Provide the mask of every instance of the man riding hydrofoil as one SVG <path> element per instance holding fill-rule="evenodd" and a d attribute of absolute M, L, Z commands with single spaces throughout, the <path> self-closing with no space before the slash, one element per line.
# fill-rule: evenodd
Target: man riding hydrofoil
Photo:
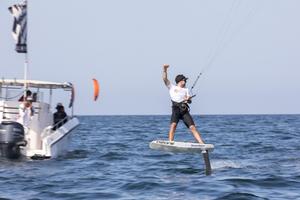
<path fill-rule="evenodd" d="M 188 103 L 192 102 L 191 101 L 192 96 L 190 95 L 189 90 L 186 86 L 186 81 L 188 78 L 181 74 L 177 75 L 175 79 L 176 85 L 171 84 L 167 77 L 167 71 L 169 67 L 169 65 L 164 63 L 163 68 L 163 80 L 165 84 L 169 90 L 169 92 L 172 102 L 172 108 L 171 123 L 169 133 L 169 140 L 170 142 L 174 142 L 174 136 L 177 125 L 179 121 L 179 120 L 183 120 L 184 123 L 189 129 L 192 133 L 197 142 L 201 144 L 204 144 L 199 132 L 197 130 L 194 122 L 192 117 L 189 112 L 189 108 Z"/>

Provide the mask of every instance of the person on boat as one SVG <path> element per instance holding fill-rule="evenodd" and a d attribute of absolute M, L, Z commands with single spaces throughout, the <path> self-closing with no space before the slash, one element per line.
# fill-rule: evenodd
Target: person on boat
<path fill-rule="evenodd" d="M 190 103 L 192 98 L 189 92 L 189 90 L 186 86 L 186 82 L 188 78 L 181 74 L 177 75 L 175 79 L 176 85 L 173 85 L 168 79 L 167 73 L 169 66 L 168 64 L 164 64 L 163 67 L 163 80 L 169 91 L 172 103 L 172 108 L 171 123 L 169 133 L 169 140 L 170 142 L 174 142 L 174 136 L 177 125 L 179 121 L 179 120 L 183 120 L 184 123 L 189 129 L 192 133 L 197 142 L 201 144 L 204 144 L 199 132 L 197 130 L 194 122 L 192 117 L 189 112 L 189 108 L 188 103 Z"/>
<path fill-rule="evenodd" d="M 24 95 L 21 96 L 18 101 L 21 102 L 28 100 L 28 98 L 31 98 L 32 94 L 33 93 L 29 90 L 26 90 L 26 94 L 25 98 Z"/>
<path fill-rule="evenodd" d="M 20 104 L 19 109 L 19 117 L 17 121 L 25 127 L 28 128 L 30 124 L 32 118 L 34 114 L 34 109 L 31 102 L 29 101 L 24 101 L 24 102 Z"/>
<path fill-rule="evenodd" d="M 32 102 L 37 102 L 38 97 L 36 92 L 35 91 L 32 95 Z"/>
<path fill-rule="evenodd" d="M 60 103 L 58 103 L 56 107 L 56 111 L 57 110 L 53 115 L 53 120 L 54 124 L 53 126 L 53 130 L 55 130 L 60 127 L 65 123 L 66 123 L 68 119 L 67 120 L 67 115 L 64 109 L 64 106 Z"/>

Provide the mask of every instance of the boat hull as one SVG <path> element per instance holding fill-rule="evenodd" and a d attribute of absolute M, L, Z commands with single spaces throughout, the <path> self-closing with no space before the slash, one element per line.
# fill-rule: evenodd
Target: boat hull
<path fill-rule="evenodd" d="M 72 119 L 68 120 L 69 121 L 62 126 L 54 131 L 51 131 L 51 129 L 48 129 L 49 132 L 45 131 L 42 135 L 42 149 L 34 150 L 25 148 L 22 153 L 27 157 L 29 157 L 33 159 L 43 159 L 56 158 L 60 156 L 62 156 L 67 153 L 69 146 L 71 138 L 71 136 L 75 129 L 79 126 L 79 122 L 77 118 L 73 117 Z"/>
<path fill-rule="evenodd" d="M 79 126 L 79 122 L 77 118 L 72 118 L 74 119 L 69 120 L 66 124 L 58 129 L 57 130 L 54 136 L 55 137 L 50 138 L 51 142 L 46 142 L 46 148 L 50 150 L 47 151 L 51 153 L 47 155 L 51 157 L 51 158 L 55 158 L 61 156 L 63 156 L 68 151 L 70 142 L 71 141 L 71 137 L 75 129 Z"/>

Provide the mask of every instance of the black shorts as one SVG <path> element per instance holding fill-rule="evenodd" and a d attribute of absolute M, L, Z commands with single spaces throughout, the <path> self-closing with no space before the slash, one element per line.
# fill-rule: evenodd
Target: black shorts
<path fill-rule="evenodd" d="M 190 126 L 195 125 L 195 124 L 192 117 L 189 112 L 190 111 L 181 112 L 179 108 L 176 106 L 172 106 L 172 112 L 171 119 L 171 123 L 175 123 L 178 124 L 179 120 L 183 120 L 183 121 L 187 128 L 190 128 Z"/>

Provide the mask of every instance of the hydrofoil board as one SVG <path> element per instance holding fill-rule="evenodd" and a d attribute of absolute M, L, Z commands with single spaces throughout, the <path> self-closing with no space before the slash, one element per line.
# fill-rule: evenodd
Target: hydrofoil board
<path fill-rule="evenodd" d="M 165 140 L 154 140 L 149 145 L 151 149 L 161 150 L 166 151 L 173 152 L 177 152 L 190 153 L 188 152 L 195 153 L 202 153 L 207 151 L 212 152 L 214 148 L 214 145 L 212 144 L 203 144 L 188 142 L 178 142 L 176 141 L 172 142 Z"/>

